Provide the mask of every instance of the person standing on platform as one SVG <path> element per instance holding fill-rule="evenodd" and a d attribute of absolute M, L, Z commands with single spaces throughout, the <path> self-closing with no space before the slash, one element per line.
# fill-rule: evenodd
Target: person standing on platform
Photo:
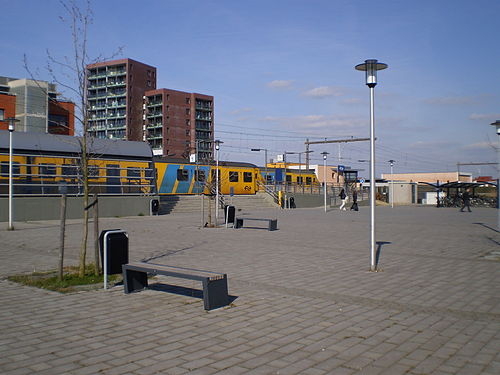
<path fill-rule="evenodd" d="M 339 195 L 339 196 L 342 201 L 342 203 L 340 207 L 339 206 L 339 210 L 343 210 L 346 211 L 345 205 L 346 205 L 347 200 L 347 196 L 344 189 L 342 189 Z"/>
<path fill-rule="evenodd" d="M 352 195 L 353 203 L 350 209 L 351 211 L 353 210 L 357 211 L 359 210 L 357 200 L 357 192 L 358 191 L 354 190 Z"/>

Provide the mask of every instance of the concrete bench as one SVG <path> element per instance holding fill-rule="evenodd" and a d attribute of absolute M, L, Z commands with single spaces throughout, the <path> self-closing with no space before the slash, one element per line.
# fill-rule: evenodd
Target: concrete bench
<path fill-rule="evenodd" d="M 186 279 L 201 281 L 203 286 L 203 291 L 204 309 L 209 310 L 225 306 L 229 304 L 229 300 L 227 282 L 227 274 L 188 268 L 170 266 L 140 262 L 134 262 L 122 265 L 124 285 L 124 290 L 126 294 L 142 290 L 148 287 L 148 274 L 155 275 L 162 275 Z"/>
<path fill-rule="evenodd" d="M 277 219 L 256 218 L 251 218 L 245 217 L 243 218 L 235 218 L 235 221 L 234 228 L 242 228 L 244 223 L 244 221 L 263 221 L 268 223 L 268 230 L 271 231 L 277 230 Z"/>

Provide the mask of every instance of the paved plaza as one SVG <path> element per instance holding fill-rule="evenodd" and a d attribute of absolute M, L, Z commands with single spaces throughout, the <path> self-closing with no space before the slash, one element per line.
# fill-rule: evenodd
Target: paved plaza
<path fill-rule="evenodd" d="M 229 293 L 235 299 L 229 307 L 205 312 L 200 296 L 166 292 L 165 283 L 183 286 L 185 291 L 202 287 L 198 282 L 159 277 L 152 289 L 127 295 L 117 286 L 111 289 L 64 294 L 17 285 L 6 280 L 8 275 L 56 268 L 58 257 L 59 221 L 16 223 L 16 231 L 6 231 L 6 223 L 0 223 L 0 373 L 7 375 L 101 374 L 105 375 L 190 374 L 431 374 L 498 375 L 500 371 L 500 238 L 495 209 L 473 209 L 473 213 L 461 213 L 456 209 L 428 207 L 377 207 L 377 239 L 379 243 L 379 272 L 370 272 L 369 227 L 369 207 L 361 207 L 359 212 L 324 211 L 320 208 L 282 211 L 271 209 L 243 213 L 257 217 L 277 217 L 279 230 L 200 228 L 200 216 L 195 214 L 100 219 L 100 229 L 124 229 L 130 236 L 130 259 L 223 272 L 228 274 Z M 68 222 L 66 264 L 77 264 L 82 224 L 76 220 Z M 90 235 L 89 254 L 93 253 Z"/>

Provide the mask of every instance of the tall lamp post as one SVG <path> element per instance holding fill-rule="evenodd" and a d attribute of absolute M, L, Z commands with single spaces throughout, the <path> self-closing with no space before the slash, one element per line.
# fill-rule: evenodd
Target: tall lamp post
<path fill-rule="evenodd" d="M 391 208 L 395 207 L 394 206 L 394 193 L 393 176 L 393 166 L 395 162 L 396 161 L 392 159 L 388 161 L 390 163 L 391 173 L 391 181 L 390 188 L 391 204 Z"/>
<path fill-rule="evenodd" d="M 224 143 L 225 142 L 219 140 L 215 140 L 216 160 L 216 209 L 215 213 L 216 223 L 216 228 L 218 224 L 219 208 L 219 156 L 220 144 Z"/>
<path fill-rule="evenodd" d="M 495 121 L 497 122 L 491 123 L 491 125 L 496 127 L 496 131 L 498 136 L 497 155 L 497 163 L 498 161 L 497 168 L 497 227 L 500 231 L 500 120 Z"/>
<path fill-rule="evenodd" d="M 13 133 L 15 129 L 15 123 L 20 121 L 15 118 L 11 117 L 7 119 L 9 122 L 8 128 L 9 134 L 9 182 L 8 197 L 9 217 L 8 226 L 8 230 L 14 230 L 13 221 L 13 152 L 12 143 Z"/>
<path fill-rule="evenodd" d="M 368 59 L 364 63 L 356 65 L 354 69 L 366 72 L 366 84 L 370 90 L 370 199 L 371 233 L 371 271 L 376 271 L 375 246 L 376 248 L 375 235 L 375 201 L 376 197 L 375 194 L 376 190 L 375 173 L 375 141 L 374 106 L 374 89 L 377 83 L 377 71 L 380 70 L 386 69 L 389 65 L 377 61 L 376 59 Z"/>
<path fill-rule="evenodd" d="M 267 149 L 259 148 L 252 148 L 251 151 L 255 151 L 257 152 L 264 151 L 265 153 L 265 161 L 264 165 L 265 171 L 265 178 L 264 185 L 268 184 L 267 183 L 267 162 L 268 164 L 267 154 L 268 150 Z"/>
<path fill-rule="evenodd" d="M 327 156 L 329 153 L 325 151 L 320 154 L 323 155 L 324 167 L 324 208 L 325 214 L 327 211 L 327 172 L 326 174 L 327 168 Z"/>

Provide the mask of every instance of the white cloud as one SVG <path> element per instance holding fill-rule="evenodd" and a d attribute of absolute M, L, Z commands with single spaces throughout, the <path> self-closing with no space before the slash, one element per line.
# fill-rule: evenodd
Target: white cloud
<path fill-rule="evenodd" d="M 343 95 L 343 93 L 341 89 L 337 87 L 327 86 L 320 86 L 322 87 L 317 87 L 306 91 L 302 94 L 305 96 L 316 98 L 322 98 L 334 96 L 339 96 Z"/>
<path fill-rule="evenodd" d="M 469 144 L 463 146 L 462 149 L 465 150 L 488 150 L 495 149 L 495 145 L 493 143 L 489 142 L 479 142 L 475 143 Z"/>
<path fill-rule="evenodd" d="M 267 82 L 267 86 L 273 89 L 290 89 L 292 88 L 293 80 L 274 80 L 268 83 Z"/>

